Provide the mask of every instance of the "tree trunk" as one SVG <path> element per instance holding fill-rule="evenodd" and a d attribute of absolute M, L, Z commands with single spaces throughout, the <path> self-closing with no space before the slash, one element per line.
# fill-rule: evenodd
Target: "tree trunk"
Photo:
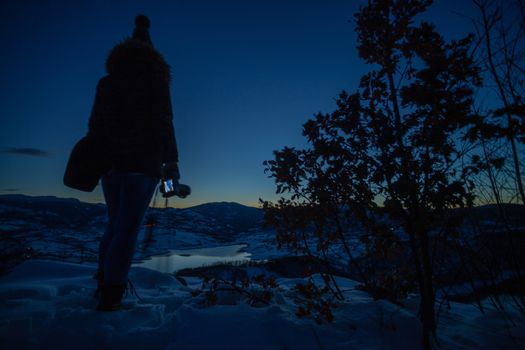
<path fill-rule="evenodd" d="M 431 335 L 436 336 L 436 329 L 434 303 L 435 298 L 434 293 L 432 279 L 432 269 L 430 261 L 428 242 L 428 236 L 426 232 L 422 233 L 418 233 L 414 230 L 413 223 L 407 222 L 407 232 L 409 235 L 412 254 L 414 261 L 420 294 L 420 319 L 422 323 L 422 340 L 424 349 L 430 350 L 431 346 L 430 339 Z"/>
<path fill-rule="evenodd" d="M 420 248 L 421 250 L 421 258 L 423 277 L 423 284 L 421 287 L 421 319 L 422 319 L 425 336 L 424 341 L 424 345 L 425 349 L 430 349 L 430 333 L 436 338 L 436 331 L 435 312 L 434 307 L 435 297 L 433 285 L 433 271 L 431 261 L 429 245 L 428 232 L 424 231 L 418 234 L 421 244 Z"/>

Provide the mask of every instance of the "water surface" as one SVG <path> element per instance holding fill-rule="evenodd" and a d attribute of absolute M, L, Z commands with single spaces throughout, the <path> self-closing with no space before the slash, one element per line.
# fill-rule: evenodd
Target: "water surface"
<path fill-rule="evenodd" d="M 168 253 L 161 255 L 153 256 L 148 259 L 138 263 L 134 264 L 134 266 L 144 267 L 166 273 L 172 273 L 184 268 L 192 268 L 227 262 L 242 261 L 246 261 L 250 260 L 250 253 L 241 250 L 248 245 L 232 245 L 230 246 L 224 246 L 208 248 L 191 249 L 183 250 L 172 250 Z"/>

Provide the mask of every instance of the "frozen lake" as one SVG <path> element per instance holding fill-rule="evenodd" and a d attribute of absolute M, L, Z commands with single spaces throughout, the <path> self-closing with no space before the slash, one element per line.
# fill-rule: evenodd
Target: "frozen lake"
<path fill-rule="evenodd" d="M 219 263 L 250 260 L 251 253 L 242 251 L 247 245 L 235 245 L 182 250 L 174 250 L 162 255 L 153 256 L 146 260 L 134 264 L 134 266 L 144 267 L 164 273 L 172 273 L 185 268 L 194 268 Z"/>

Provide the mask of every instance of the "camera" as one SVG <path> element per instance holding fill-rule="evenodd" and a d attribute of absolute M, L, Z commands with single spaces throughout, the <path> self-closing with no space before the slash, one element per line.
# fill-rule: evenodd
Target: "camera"
<path fill-rule="evenodd" d="M 179 198 L 184 198 L 191 194 L 191 190 L 190 186 L 183 184 L 178 183 L 178 181 L 174 181 L 171 179 L 163 179 L 160 187 L 160 191 L 165 199 L 174 196 L 181 197 Z"/>

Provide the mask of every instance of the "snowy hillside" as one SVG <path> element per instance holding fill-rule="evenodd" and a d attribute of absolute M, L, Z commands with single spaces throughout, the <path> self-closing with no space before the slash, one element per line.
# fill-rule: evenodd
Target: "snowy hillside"
<path fill-rule="evenodd" d="M 49 259 L 72 262 L 95 262 L 99 236 L 103 234 L 107 218 L 105 205 L 84 203 L 74 199 L 66 199 L 54 197 L 32 197 L 20 195 L 1 195 L 0 203 L 0 274 L 7 271 L 13 266 L 28 258 Z M 266 245 L 272 250 L 273 234 L 261 230 L 262 213 L 260 209 L 245 206 L 235 203 L 210 203 L 204 205 L 183 209 L 166 208 L 160 209 L 149 208 L 138 239 L 137 259 L 166 252 L 172 249 L 187 249 L 205 246 L 218 246 L 226 244 L 249 244 L 248 241 Z M 154 223 L 154 228 L 149 224 Z"/>
<path fill-rule="evenodd" d="M 332 269 L 344 297 L 340 301 L 328 296 L 327 302 L 332 303 L 333 322 L 315 322 L 313 315 L 298 317 L 298 303 L 305 298 L 296 285 L 308 283 L 309 277 L 303 275 L 305 270 L 313 270 L 312 281 L 321 281 L 319 266 L 315 261 L 292 256 L 275 248 L 274 233 L 261 229 L 261 210 L 232 203 L 212 203 L 188 209 L 151 209 L 141 230 L 134 264 L 130 276 L 139 296 L 129 295 L 124 299 L 125 310 L 113 313 L 94 312 L 96 301 L 92 296 L 95 289 L 94 273 L 97 244 L 105 224 L 105 206 L 51 197 L 0 196 L 0 255 L 3 269 L 0 280 L 0 349 L 276 349 L 280 350 L 307 349 L 386 349 L 401 350 L 420 349 L 421 326 L 418 317 L 418 295 L 412 294 L 399 305 L 383 300 L 375 300 L 359 288 L 360 283 L 349 278 L 348 274 Z M 440 305 L 438 336 L 443 349 L 512 349 L 525 348 L 525 318 L 502 296 L 501 301 L 507 305 L 507 315 L 497 311 L 488 300 L 483 301 L 484 315 L 475 305 L 451 302 Z M 237 287 L 236 278 L 257 281 L 258 276 L 274 280 L 276 285 L 268 289 L 262 284 L 252 283 L 244 290 Z M 270 299 L 253 298 L 261 295 L 269 290 Z"/>
<path fill-rule="evenodd" d="M 143 268 L 132 268 L 131 277 L 142 301 L 134 297 L 127 297 L 124 302 L 127 310 L 111 313 L 94 312 L 96 300 L 91 297 L 96 283 L 90 278 L 95 270 L 93 265 L 34 260 L 25 262 L 0 280 L 0 348 L 5 349 L 229 349 L 286 349 L 290 350 L 327 349 L 401 349 L 406 350 L 419 349 L 420 326 L 416 314 L 417 299 L 408 300 L 407 307 L 402 307 L 383 301 L 375 301 L 366 294 L 354 288 L 356 283 L 350 280 L 340 279 L 340 284 L 344 291 L 345 301 L 340 303 L 335 311 L 335 322 L 328 324 L 318 324 L 308 319 L 301 319 L 295 316 L 293 286 L 300 280 L 282 278 L 278 280 L 280 286 L 271 305 L 255 307 L 249 305 L 240 294 L 230 291 L 220 293 L 216 307 L 206 307 L 201 296 L 193 296 L 192 291 L 202 285 L 199 279 L 188 279 L 188 286 L 183 286 L 171 275 Z M 474 306 L 454 303 L 443 311 L 439 326 L 442 349 L 517 349 L 525 344 L 525 322 L 512 328 L 501 314 L 488 307 L 486 314 L 482 316 Z"/>

